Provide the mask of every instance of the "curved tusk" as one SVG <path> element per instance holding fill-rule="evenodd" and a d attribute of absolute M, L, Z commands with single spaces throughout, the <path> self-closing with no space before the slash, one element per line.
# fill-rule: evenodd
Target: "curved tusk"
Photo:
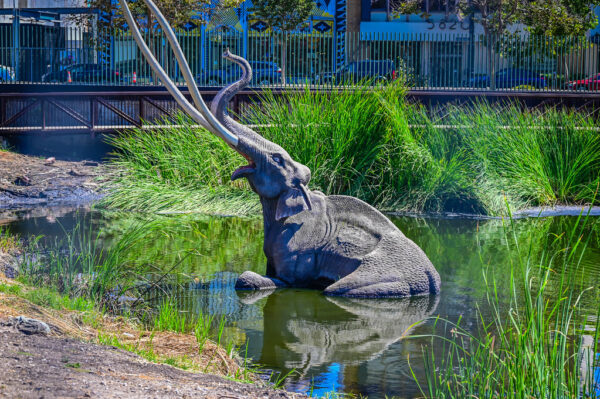
<path fill-rule="evenodd" d="M 170 79 L 158 61 L 154 57 L 142 37 L 138 27 L 125 0 L 119 0 L 125 18 L 130 27 L 135 40 L 150 66 L 163 82 L 169 92 L 188 115 L 192 117 L 195 121 L 224 140 L 229 144 L 235 147 L 238 145 L 238 138 L 226 129 L 224 129 L 224 134 L 207 121 L 199 111 L 191 104 L 187 100 L 175 85 Z"/>
<path fill-rule="evenodd" d="M 186 83 L 196 107 L 202 114 L 205 119 L 209 123 L 218 131 L 218 135 L 222 137 L 225 141 L 229 142 L 238 138 L 220 123 L 210 111 L 206 104 L 203 100 L 199 92 L 192 74 L 178 41 L 173 31 L 168 22 L 160 10 L 152 0 L 143 0 L 146 4 L 155 15 L 159 24 L 162 28 L 179 64 Z"/>

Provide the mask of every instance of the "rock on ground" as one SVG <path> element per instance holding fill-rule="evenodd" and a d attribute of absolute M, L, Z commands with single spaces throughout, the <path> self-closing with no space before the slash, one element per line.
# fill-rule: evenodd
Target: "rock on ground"
<path fill-rule="evenodd" d="M 38 335 L 27 335 L 17 330 L 4 320 L 0 327 L 0 398 L 82 398 L 88 397 L 99 398 L 236 398 L 300 398 L 306 396 L 249 384 L 238 383 L 223 378 L 207 374 L 192 373 L 169 366 L 151 363 L 134 354 L 114 347 L 85 343 L 75 339 Z"/>

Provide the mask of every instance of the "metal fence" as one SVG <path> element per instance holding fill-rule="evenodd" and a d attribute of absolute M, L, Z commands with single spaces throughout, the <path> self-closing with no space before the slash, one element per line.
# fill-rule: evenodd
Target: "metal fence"
<path fill-rule="evenodd" d="M 571 90 L 594 91 L 600 89 L 599 45 L 585 38 L 563 37 L 503 36 L 493 40 L 464 33 L 433 34 L 357 33 L 290 33 L 283 35 L 261 32 L 224 32 L 199 29 L 176 33 L 199 86 L 220 86 L 237 80 L 240 75 L 238 67 L 220 57 L 225 48 L 248 59 L 255 71 L 251 86 L 328 86 L 355 85 L 361 82 L 380 84 L 402 77 L 412 90 L 487 90 L 556 91 Z M 159 84 L 128 32 L 91 31 L 84 28 L 49 27 L 36 25 L 21 25 L 18 38 L 19 46 L 13 46 L 12 26 L 0 26 L 0 84 L 57 84 L 150 86 Z M 178 65 L 162 34 L 146 32 L 146 41 L 174 81 L 184 84 Z"/>

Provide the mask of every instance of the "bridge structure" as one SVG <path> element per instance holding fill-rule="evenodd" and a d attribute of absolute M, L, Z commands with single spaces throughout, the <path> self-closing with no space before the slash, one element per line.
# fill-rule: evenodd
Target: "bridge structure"
<path fill-rule="evenodd" d="M 132 128 L 153 130 L 159 126 L 176 126 L 174 118 L 180 109 L 163 86 L 125 86 L 55 85 L 11 85 L 0 85 L 0 135 L 26 135 L 118 133 Z M 600 108 L 600 93 L 588 92 L 533 92 L 474 90 L 454 90 L 450 91 L 432 90 L 414 90 L 407 93 L 409 101 L 420 102 L 431 109 L 449 104 L 461 104 L 483 100 L 494 102 L 518 102 L 526 107 L 568 107 L 594 116 Z M 260 101 L 262 91 L 267 88 L 257 88 L 240 92 L 233 98 L 230 108 L 234 114 L 243 116 L 248 104 Z M 215 87 L 201 87 L 200 91 L 205 100 L 211 101 L 218 91 Z M 305 90 L 305 87 L 291 88 L 268 87 L 276 97 L 292 90 Z M 182 86 L 182 92 L 189 97 L 187 89 Z M 326 90 L 337 90 L 333 87 Z"/>

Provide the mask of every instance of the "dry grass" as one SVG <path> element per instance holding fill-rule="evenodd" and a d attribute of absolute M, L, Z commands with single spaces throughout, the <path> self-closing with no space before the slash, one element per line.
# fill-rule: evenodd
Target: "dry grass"
<path fill-rule="evenodd" d="M 6 233 L 7 232 L 0 227 L 0 257 L 6 257 L 10 255 L 16 255 L 19 251 L 19 245 L 16 237 Z"/>

